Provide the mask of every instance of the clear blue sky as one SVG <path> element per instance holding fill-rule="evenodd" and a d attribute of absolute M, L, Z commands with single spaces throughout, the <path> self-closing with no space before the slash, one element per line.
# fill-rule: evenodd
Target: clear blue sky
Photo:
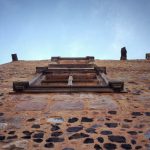
<path fill-rule="evenodd" d="M 141 59 L 145 58 L 145 53 L 150 52 L 150 0 L 0 0 L 0 64 L 11 61 L 11 53 L 17 53 L 19 58 L 25 60 L 48 59 L 52 56 L 83 56 L 92 55 L 99 59 L 120 59 L 120 48 L 126 46 L 128 53 L 128 59 Z"/>

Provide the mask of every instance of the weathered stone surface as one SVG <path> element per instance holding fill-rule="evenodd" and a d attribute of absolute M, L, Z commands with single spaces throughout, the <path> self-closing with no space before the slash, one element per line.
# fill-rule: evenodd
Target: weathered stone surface
<path fill-rule="evenodd" d="M 78 121 L 78 118 L 74 117 L 73 118 L 69 118 L 68 121 L 69 123 L 73 123 Z"/>
<path fill-rule="evenodd" d="M 86 138 L 83 143 L 88 144 L 94 143 L 94 139 L 90 138 Z"/>
<path fill-rule="evenodd" d="M 44 95 L 43 95 L 39 94 L 41 95 L 37 94 L 39 95 L 35 94 L 33 95 L 27 94 L 23 95 L 12 95 L 11 98 L 12 101 L 19 100 L 19 102 L 23 101 L 36 102 L 41 102 L 42 99 L 42 102 L 46 102 L 48 98 L 46 94 Z"/>
<path fill-rule="evenodd" d="M 144 135 L 146 137 L 144 138 L 150 139 L 150 130 L 147 130 Z"/>
<path fill-rule="evenodd" d="M 108 113 L 113 115 L 117 114 L 117 111 L 108 111 Z"/>
<path fill-rule="evenodd" d="M 149 89 L 150 77 L 150 69 L 148 61 L 135 60 L 123 62 L 115 61 L 102 61 L 96 60 L 96 63 L 100 66 L 107 66 L 107 75 L 109 79 L 115 79 L 125 81 L 125 89 L 129 93 L 121 93 L 117 94 L 113 93 L 64 93 L 24 94 L 8 94 L 12 89 L 12 80 L 30 80 L 34 75 L 37 64 L 43 66 L 51 62 L 47 61 L 43 63 L 42 61 L 34 62 L 21 62 L 10 64 L 0 65 L 0 70 L 1 74 L 0 79 L 0 88 L 4 95 L 0 97 L 0 113 L 4 113 L 4 115 L 0 116 L 0 123 L 5 123 L 8 125 L 0 131 L 2 136 L 6 136 L 4 140 L 0 142 L 0 149 L 8 142 L 20 139 L 20 140 L 27 139 L 30 143 L 27 150 L 48 149 L 56 149 L 61 150 L 64 148 L 83 149 L 90 150 L 102 148 L 108 150 L 115 148 L 105 148 L 103 144 L 108 143 L 115 144 L 117 149 L 127 149 L 120 147 L 122 143 L 112 142 L 108 139 L 108 136 L 115 135 L 123 136 L 127 139 L 125 144 L 131 144 L 133 150 L 136 149 L 146 150 L 150 148 L 149 141 L 149 135 L 145 134 L 149 129 L 149 111 L 150 105 L 149 101 L 150 93 Z M 46 103 L 46 107 L 42 110 L 38 111 L 20 111 L 16 110 L 16 106 L 25 101 L 30 102 L 42 102 Z M 77 132 L 79 136 L 79 132 L 89 135 L 89 138 L 94 138 L 94 143 L 90 144 L 83 144 L 86 137 L 82 139 L 74 137 L 73 141 L 68 138 L 75 134 L 74 132 L 66 132 L 67 127 L 73 127 L 83 125 L 83 130 Z M 49 109 L 58 102 L 65 102 L 69 104 L 71 102 L 82 102 L 84 107 L 77 109 L 68 109 L 68 106 L 62 110 L 58 110 L 54 111 Z M 62 142 L 58 143 L 46 142 L 46 139 L 46 138 L 59 137 L 66 139 Z M 43 139 L 43 142 L 39 143 L 33 141 L 34 135 L 43 131 L 44 134 L 44 138 L 36 138 L 39 139 Z M 104 124 L 107 123 L 116 123 L 119 125 L 115 128 L 110 128 Z M 93 122 L 81 122 L 82 117 L 93 118 Z M 107 130 L 112 132 L 112 134 L 104 135 L 99 133 L 103 130 Z M 17 135 L 19 139 L 14 139 L 6 140 L 9 135 Z M 47 148 L 43 145 L 51 143 L 55 146 L 52 148 Z M 127 133 L 129 131 L 136 131 L 138 135 L 131 135 Z M 41 128 L 31 128 L 33 124 L 39 124 Z M 51 124 L 58 126 L 53 128 L 55 130 L 51 132 Z M 140 114 L 132 115 L 132 112 L 140 112 Z M 9 134 L 9 131 L 17 131 L 13 134 Z M 71 120 L 73 118 L 78 118 L 78 121 Z M 24 130 L 29 130 L 26 134 L 23 133 Z M 139 93 L 132 94 L 139 89 Z M 113 111 L 118 112 L 113 115 Z M 14 127 L 16 126 L 20 127 L 17 129 Z M 138 148 L 139 145 L 143 148 Z M 64 119 L 62 121 L 59 117 Z M 95 134 L 93 129 L 97 129 L 95 131 Z M 63 135 L 60 135 L 62 131 Z M 97 144 L 97 147 L 93 147 Z M 70 122 L 68 122 L 69 118 Z"/>
<path fill-rule="evenodd" d="M 61 117 L 56 117 L 54 118 L 49 118 L 48 117 L 47 122 L 56 123 L 63 123 L 64 121 L 65 120 Z"/>
<path fill-rule="evenodd" d="M 44 146 L 44 147 L 49 148 L 54 148 L 54 144 L 52 143 L 46 143 Z"/>
<path fill-rule="evenodd" d="M 26 135 L 24 136 L 20 137 L 23 139 L 31 139 L 31 135 Z"/>
<path fill-rule="evenodd" d="M 136 143 L 137 142 L 133 139 L 132 138 L 131 142 L 134 146 Z"/>
<path fill-rule="evenodd" d="M 117 145 L 112 143 L 106 143 L 104 144 L 104 148 L 105 148 L 109 150 L 113 150 L 117 148 Z"/>
<path fill-rule="evenodd" d="M 33 138 L 43 138 L 44 134 L 43 132 L 40 132 L 35 134 L 34 133 Z"/>
<path fill-rule="evenodd" d="M 126 143 L 126 138 L 124 136 L 120 136 L 116 135 L 118 136 L 114 135 L 110 135 L 112 136 L 108 136 L 108 139 L 112 142 L 122 143 Z"/>
<path fill-rule="evenodd" d="M 51 137 L 51 138 L 46 139 L 46 142 L 63 142 L 64 140 L 64 138 L 55 137 Z"/>
<path fill-rule="evenodd" d="M 8 125 L 7 123 L 0 123 L 0 130 L 4 130 L 7 129 Z"/>
<path fill-rule="evenodd" d="M 27 130 L 26 130 L 22 132 L 23 134 L 28 135 L 32 135 L 30 134 L 34 133 Z"/>
<path fill-rule="evenodd" d="M 101 127 L 103 126 L 100 124 L 95 124 L 90 127 L 95 129 Z"/>
<path fill-rule="evenodd" d="M 128 150 L 132 149 L 132 146 L 129 144 L 121 144 L 121 147 L 124 149 Z"/>
<path fill-rule="evenodd" d="M 99 133 L 103 135 L 108 135 L 112 134 L 112 131 L 104 130 Z"/>
<path fill-rule="evenodd" d="M 149 144 L 145 144 L 145 146 L 147 149 L 148 150 L 150 149 L 150 144 L 148 143 Z"/>
<path fill-rule="evenodd" d="M 33 142 L 39 143 L 43 142 L 43 139 L 37 138 L 36 138 L 32 140 L 35 141 Z"/>
<path fill-rule="evenodd" d="M 37 119 L 33 118 L 31 118 L 26 121 L 30 122 L 35 121 Z"/>
<path fill-rule="evenodd" d="M 81 126 L 71 127 L 67 128 L 67 132 L 77 132 L 83 129 L 83 126 L 79 125 Z"/>
<path fill-rule="evenodd" d="M 130 125 L 126 123 L 122 123 L 122 128 L 130 128 Z"/>
<path fill-rule="evenodd" d="M 131 135 L 137 135 L 137 132 L 135 131 L 130 131 L 126 132 L 129 133 Z"/>
<path fill-rule="evenodd" d="M 150 112 L 145 112 L 146 117 L 147 116 L 150 116 Z"/>
<path fill-rule="evenodd" d="M 40 102 L 28 101 L 24 101 L 19 103 L 16 105 L 16 110 L 19 111 L 41 111 L 45 109 L 47 105 L 47 103 L 45 102 Z"/>
<path fill-rule="evenodd" d="M 20 140 L 18 141 L 12 142 L 7 144 L 2 147 L 4 149 L 10 150 L 15 149 L 13 150 L 17 149 L 22 150 L 27 150 L 28 148 L 28 143 L 30 143 L 26 140 Z"/>
<path fill-rule="evenodd" d="M 142 149 L 142 146 L 138 145 L 140 146 L 136 146 L 135 149 L 137 150 L 138 149 Z"/>
<path fill-rule="evenodd" d="M 15 134 L 15 131 L 9 131 L 8 134 Z"/>
<path fill-rule="evenodd" d="M 141 93 L 141 91 L 139 90 L 133 90 L 132 93 L 134 95 L 140 95 Z"/>
<path fill-rule="evenodd" d="M 57 137 L 62 135 L 64 133 L 60 131 L 56 132 L 58 131 L 51 133 L 51 136 Z"/>
<path fill-rule="evenodd" d="M 5 138 L 5 136 L 0 134 L 0 141 L 3 141 Z"/>
<path fill-rule="evenodd" d="M 93 118 L 83 117 L 82 116 L 81 122 L 93 122 Z"/>
<path fill-rule="evenodd" d="M 88 133 L 96 133 L 96 129 L 94 128 L 87 128 L 85 131 Z"/>
<path fill-rule="evenodd" d="M 140 129 L 144 127 L 146 126 L 143 124 L 137 124 L 133 127 L 136 128 Z"/>
<path fill-rule="evenodd" d="M 62 150 L 74 150 L 76 149 L 70 148 L 65 148 Z"/>
<path fill-rule="evenodd" d="M 56 94 L 52 96 L 52 100 L 57 101 L 64 101 L 65 100 L 69 102 L 70 101 L 76 101 L 77 100 L 82 101 L 86 99 L 90 101 L 92 99 L 94 99 L 100 97 L 92 93 L 84 93 L 76 94 L 72 93 L 72 95 L 66 94 Z"/>
<path fill-rule="evenodd" d="M 4 94 L 5 93 L 1 93 L 0 91 L 0 96 L 3 96 Z"/>
<path fill-rule="evenodd" d="M 12 136 L 8 136 L 7 139 L 17 139 L 19 137 L 16 135 L 10 135 Z"/>
<path fill-rule="evenodd" d="M 60 129 L 61 128 L 57 125 L 55 125 L 51 124 L 52 128 L 51 126 L 51 131 L 55 131 Z"/>
<path fill-rule="evenodd" d="M 116 128 L 118 125 L 118 123 L 105 123 L 106 126 L 110 128 Z"/>
<path fill-rule="evenodd" d="M 143 131 L 138 131 L 138 133 L 143 133 Z"/>
<path fill-rule="evenodd" d="M 0 117 L 4 115 L 4 113 L 0 112 Z"/>
<path fill-rule="evenodd" d="M 21 127 L 21 123 L 24 119 L 24 116 L 16 115 L 15 116 L 6 118 L 6 122 L 8 123 L 8 127 L 6 128 L 12 129 L 13 128 L 20 129 Z"/>
<path fill-rule="evenodd" d="M 105 140 L 101 137 L 99 137 L 97 138 L 98 142 L 103 143 L 104 141 Z"/>
<path fill-rule="evenodd" d="M 34 124 L 33 123 L 32 128 L 40 128 L 40 125 L 38 124 Z"/>
<path fill-rule="evenodd" d="M 73 135 L 69 137 L 69 140 L 78 139 L 82 138 L 89 137 L 89 135 L 84 133 L 77 133 L 73 134 Z"/>
<path fill-rule="evenodd" d="M 84 106 L 83 102 L 79 101 L 68 101 L 70 102 L 66 101 L 58 101 L 56 102 L 52 105 L 50 107 L 50 111 L 55 111 L 70 110 L 81 110 L 85 107 Z"/>
<path fill-rule="evenodd" d="M 125 122 L 132 122 L 132 120 L 130 119 L 124 119 Z"/>
<path fill-rule="evenodd" d="M 98 98 L 91 100 L 89 104 L 91 105 L 89 107 L 92 109 L 103 109 L 112 110 L 116 110 L 118 108 L 118 104 L 116 102 L 113 97 L 109 96 L 99 96 Z"/>
<path fill-rule="evenodd" d="M 4 103 L 0 102 L 0 106 L 3 106 L 3 104 Z"/>
<path fill-rule="evenodd" d="M 135 116 L 139 116 L 144 115 L 140 112 L 132 112 L 132 115 Z"/>
<path fill-rule="evenodd" d="M 102 150 L 102 147 L 100 145 L 96 144 L 95 143 L 94 148 L 96 150 Z"/>

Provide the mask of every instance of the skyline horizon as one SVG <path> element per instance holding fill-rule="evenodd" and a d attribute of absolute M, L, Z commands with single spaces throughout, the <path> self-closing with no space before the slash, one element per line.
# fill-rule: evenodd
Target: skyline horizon
<path fill-rule="evenodd" d="M 50 0 L 0 0 L 0 57 L 0 64 L 2 64 L 10 61 L 10 54 L 17 53 L 19 58 L 25 60 L 30 60 L 49 59 L 47 55 L 52 56 L 63 56 L 72 57 L 92 55 L 99 59 L 107 59 L 116 60 L 120 59 L 120 52 L 122 47 L 126 47 L 128 59 L 145 59 L 146 53 L 150 53 L 150 29 L 149 31 L 150 23 L 150 0 L 113 0 L 109 1 L 103 0 L 54 0 L 56 1 Z"/>
<path fill-rule="evenodd" d="M 95 59 L 100 60 L 120 60 L 120 57 L 115 59 L 107 58 L 102 58 L 104 59 L 98 58 L 97 57 L 93 55 L 89 55 L 75 56 L 68 56 L 62 55 L 64 56 L 60 55 L 50 55 L 50 57 L 39 58 L 35 59 L 37 58 L 31 58 L 33 59 L 29 58 L 30 59 L 26 58 L 24 59 L 22 56 L 21 58 L 19 53 L 14 53 L 16 52 L 12 53 L 9 55 L 9 59 L 10 59 L 8 62 L 0 63 L 0 65 L 12 62 L 12 56 L 10 55 L 15 54 L 17 54 L 18 60 L 19 61 L 35 61 L 50 60 L 52 56 L 53 57 L 83 57 L 90 56 L 94 56 Z M 128 52 L 127 55 L 127 61 L 130 60 L 146 60 L 146 54 L 147 54 L 149 53 L 145 53 L 143 56 L 143 58 L 132 58 L 128 57 Z M 121 52 L 120 55 L 121 57 Z"/>

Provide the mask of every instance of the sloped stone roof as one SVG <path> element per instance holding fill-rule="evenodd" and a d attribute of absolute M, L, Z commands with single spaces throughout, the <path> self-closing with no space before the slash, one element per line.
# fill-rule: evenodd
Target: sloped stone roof
<path fill-rule="evenodd" d="M 18 147 L 24 147 L 24 149 L 34 149 L 39 150 L 44 149 L 48 149 L 48 147 L 53 147 L 53 149 L 61 150 L 67 148 L 78 150 L 87 149 L 91 150 L 100 148 L 109 149 L 137 149 L 141 147 L 141 149 L 149 149 L 150 145 L 148 145 L 150 137 L 150 81 L 150 61 L 142 60 L 119 61 L 103 60 L 96 60 L 96 64 L 100 66 L 107 66 L 107 76 L 111 79 L 121 80 L 125 82 L 125 88 L 129 93 L 113 93 L 109 94 L 103 93 L 73 93 L 69 94 L 65 93 L 59 94 L 60 93 L 34 94 L 9 94 L 12 90 L 12 81 L 24 81 L 32 79 L 35 74 L 35 66 L 45 66 L 51 61 L 47 60 L 40 61 L 19 61 L 6 64 L 0 65 L 0 149 L 11 147 L 11 145 Z"/>

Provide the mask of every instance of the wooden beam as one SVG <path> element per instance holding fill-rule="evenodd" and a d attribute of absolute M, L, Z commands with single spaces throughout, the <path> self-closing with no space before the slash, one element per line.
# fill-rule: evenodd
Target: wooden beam
<path fill-rule="evenodd" d="M 13 90 L 17 92 L 22 92 L 26 89 L 29 88 L 29 82 L 27 81 L 23 81 L 25 82 L 13 82 Z"/>
<path fill-rule="evenodd" d="M 39 74 L 30 81 L 29 80 L 29 85 L 33 85 L 37 83 L 38 81 L 39 83 L 40 77 L 41 79 L 43 74 L 41 73 Z"/>
<path fill-rule="evenodd" d="M 112 88 L 114 91 L 119 92 L 124 90 L 124 82 L 120 81 L 109 81 L 109 85 L 111 89 Z"/>
<path fill-rule="evenodd" d="M 45 74 L 45 79 L 48 80 L 58 80 L 56 79 L 61 80 L 67 80 L 69 76 L 69 72 L 68 74 Z M 76 80 L 77 78 L 77 80 L 80 79 L 78 80 L 82 79 L 80 80 L 85 79 L 87 80 L 92 79 L 96 79 L 96 74 L 84 74 L 86 73 L 82 74 L 84 73 L 80 74 L 74 74 L 72 73 L 74 79 Z"/>
<path fill-rule="evenodd" d="M 48 67 L 49 69 L 54 68 L 60 68 L 58 69 L 67 68 L 81 68 L 85 69 L 90 68 L 92 69 L 93 67 L 93 70 L 95 65 L 93 64 L 49 64 Z"/>
<path fill-rule="evenodd" d="M 67 92 L 65 93 L 76 92 L 91 92 L 106 93 L 110 93 L 114 92 L 113 89 L 112 89 L 108 87 L 92 86 L 66 86 L 62 87 L 64 86 L 58 86 L 60 87 L 56 86 L 57 87 L 52 86 L 50 87 L 42 87 L 44 88 L 38 87 L 31 87 L 23 91 L 26 93 L 53 93 L 57 92 L 61 93 L 62 91 L 62 93 Z"/>
<path fill-rule="evenodd" d="M 17 92 L 41 93 L 52 92 L 114 92 L 122 92 L 124 88 L 124 82 L 116 81 L 109 81 L 106 76 L 106 67 L 99 67 L 95 65 L 91 64 L 78 64 L 74 65 L 70 64 L 65 65 L 60 64 L 54 65 L 56 64 L 50 64 L 49 67 L 51 68 L 45 67 L 36 67 L 36 72 L 41 74 L 38 75 L 29 82 L 13 82 L 13 90 Z M 73 81 L 77 83 L 73 84 Z M 55 84 L 49 84 L 51 83 L 57 83 Z M 73 60 L 71 59 L 69 58 L 69 60 Z M 99 82 L 98 86 L 97 82 Z M 46 84 L 41 84 L 44 83 Z"/>
<path fill-rule="evenodd" d="M 94 56 L 78 57 L 62 57 L 56 56 L 58 57 L 51 57 L 51 61 L 65 60 L 89 60 L 93 61 L 95 59 Z"/>
<path fill-rule="evenodd" d="M 62 69 L 49 69 L 42 72 L 45 74 L 53 73 L 51 74 L 56 73 L 60 73 L 58 74 L 66 73 L 70 73 L 68 74 L 75 73 L 95 73 L 95 70 L 93 69 L 85 69 L 81 68 L 83 69 L 69 68 L 70 69 L 66 68 L 67 69 L 64 68 Z"/>
<path fill-rule="evenodd" d="M 103 80 L 105 85 L 109 85 L 109 82 L 105 74 L 103 73 L 101 73 L 99 74 L 102 79 Z"/>
<path fill-rule="evenodd" d="M 106 67 L 101 67 L 95 66 L 94 69 L 96 73 L 96 74 L 103 73 L 107 74 L 106 69 Z"/>
<path fill-rule="evenodd" d="M 56 83 L 63 82 L 65 83 L 69 81 L 65 79 L 50 79 L 48 80 L 42 80 L 41 83 L 53 83 L 58 82 Z M 89 80 L 85 79 L 73 79 L 73 82 L 95 82 L 95 80 L 93 79 L 87 79 Z"/>

